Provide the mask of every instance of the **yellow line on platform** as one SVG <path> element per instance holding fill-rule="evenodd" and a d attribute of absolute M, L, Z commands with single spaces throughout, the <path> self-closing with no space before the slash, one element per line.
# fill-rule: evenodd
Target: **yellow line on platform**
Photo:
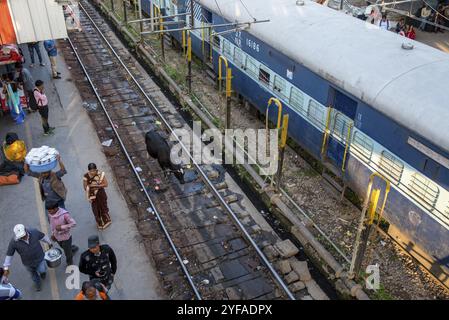
<path fill-rule="evenodd" d="M 35 199 L 37 207 L 40 225 L 41 232 L 46 233 L 44 234 L 49 235 L 48 231 L 46 215 L 43 207 L 40 193 L 40 189 L 39 184 L 37 180 L 33 178 L 35 193 Z M 57 283 L 55 270 L 51 269 L 48 269 L 48 272 L 50 280 L 51 292 L 53 300 L 60 300 L 59 291 Z M 32 140 L 31 130 L 28 122 L 26 122 L 25 127 L 26 136 L 28 141 L 28 145 L 33 145 Z"/>

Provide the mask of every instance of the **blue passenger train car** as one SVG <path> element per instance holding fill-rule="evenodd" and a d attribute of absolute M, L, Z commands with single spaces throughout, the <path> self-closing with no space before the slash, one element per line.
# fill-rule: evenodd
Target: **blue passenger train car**
<path fill-rule="evenodd" d="M 217 71 L 220 54 L 227 58 L 233 73 L 232 88 L 264 113 L 269 99 L 274 96 L 280 100 L 289 116 L 289 136 L 316 158 L 331 166 L 359 196 L 364 197 L 370 175 L 377 171 L 391 182 L 392 188 L 386 203 L 385 216 L 394 232 L 414 255 L 432 261 L 435 275 L 448 278 L 449 267 L 449 136 L 446 132 L 449 115 L 449 91 L 446 87 L 449 70 L 449 55 L 425 45 L 405 38 L 307 0 L 300 6 L 293 0 L 216 0 L 198 0 L 194 5 L 195 26 L 206 26 L 234 22 L 246 22 L 269 19 L 266 23 L 252 24 L 247 28 L 237 30 L 233 27 L 193 30 L 192 44 L 195 55 L 211 61 Z M 170 9 L 172 13 L 190 12 L 190 1 L 161 1 L 153 4 Z M 413 43 L 413 50 L 406 50 L 402 46 L 405 41 Z M 274 107 L 269 118 L 275 122 L 276 112 Z M 175 38 L 181 43 L 181 33 L 174 33 Z M 377 186 L 384 189 L 383 184 Z"/>

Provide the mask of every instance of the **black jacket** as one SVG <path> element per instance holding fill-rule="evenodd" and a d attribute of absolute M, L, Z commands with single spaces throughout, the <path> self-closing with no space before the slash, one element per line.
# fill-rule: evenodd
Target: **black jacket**
<path fill-rule="evenodd" d="M 100 254 L 97 256 L 88 250 L 82 253 L 80 260 L 79 267 L 80 272 L 88 275 L 94 278 L 108 278 L 111 274 L 115 274 L 117 270 L 117 262 L 115 254 L 111 247 L 105 244 L 100 246 Z M 100 272 L 102 276 L 98 277 L 94 272 Z"/>

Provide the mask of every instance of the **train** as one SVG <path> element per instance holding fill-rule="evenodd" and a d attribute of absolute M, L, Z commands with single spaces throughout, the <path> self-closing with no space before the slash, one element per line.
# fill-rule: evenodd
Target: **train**
<path fill-rule="evenodd" d="M 364 198 L 371 175 L 377 173 L 389 181 L 391 188 L 386 199 L 384 218 L 389 222 L 389 233 L 397 238 L 414 257 L 425 263 L 440 280 L 449 280 L 449 136 L 445 131 L 449 117 L 449 91 L 446 87 L 449 70 L 449 55 L 436 49 L 385 30 L 309 0 L 195 0 L 194 5 L 194 22 L 195 30 L 191 31 L 193 52 L 198 58 L 208 62 L 217 74 L 223 55 L 232 70 L 232 89 L 261 112 L 265 114 L 269 98 L 276 98 L 283 104 L 283 112 L 289 115 L 288 136 L 346 183 L 360 198 Z M 190 0 L 142 0 L 142 8 L 149 16 L 151 5 L 167 16 L 180 15 L 167 19 L 190 25 Z M 184 25 L 169 24 L 170 34 L 180 43 L 184 42 L 182 31 L 174 31 Z M 270 108 L 269 117 L 275 124 L 278 116 L 276 108 Z M 385 182 L 375 179 L 374 186 L 385 192 Z"/>

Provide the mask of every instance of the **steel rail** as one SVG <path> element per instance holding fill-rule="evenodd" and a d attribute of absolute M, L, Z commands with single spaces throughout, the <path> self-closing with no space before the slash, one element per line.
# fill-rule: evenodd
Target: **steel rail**
<path fill-rule="evenodd" d="M 116 129 L 112 120 L 109 115 L 103 102 L 101 97 L 92 81 L 90 76 L 85 67 L 78 53 L 76 48 L 68 36 L 68 40 L 82 68 L 84 73 L 94 92 L 96 97 L 100 104 L 112 128 L 114 133 L 117 138 L 122 149 L 125 154 L 128 161 L 132 168 L 134 173 L 138 180 L 153 210 L 166 237 L 169 242 L 172 249 L 175 254 L 178 261 L 188 281 L 194 292 L 197 299 L 202 301 L 202 298 L 198 290 L 193 282 L 192 277 L 183 262 L 183 260 L 170 236 L 166 227 L 155 205 L 147 191 L 145 186 L 132 160 L 127 151 L 119 134 Z"/>
<path fill-rule="evenodd" d="M 176 134 L 174 130 L 139 83 L 119 56 L 93 20 L 87 12 L 83 5 L 79 3 L 80 8 L 82 9 L 93 25 L 110 49 L 111 51 L 117 59 L 146 99 L 151 105 L 159 117 L 166 127 L 176 139 L 182 148 L 189 156 L 192 163 L 200 174 L 202 179 L 219 201 L 224 209 L 230 214 L 236 224 L 247 240 L 256 251 L 259 257 L 269 270 L 272 275 L 291 300 L 296 300 L 294 296 L 276 271 L 260 249 L 249 234 L 236 215 L 223 198 L 197 162 L 191 154 L 189 149 L 183 144 L 181 140 Z"/>

